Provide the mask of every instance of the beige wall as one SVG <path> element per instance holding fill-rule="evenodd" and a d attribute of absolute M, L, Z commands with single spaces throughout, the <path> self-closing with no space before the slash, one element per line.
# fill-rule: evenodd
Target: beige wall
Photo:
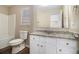
<path fill-rule="evenodd" d="M 4 6 L 1 6 L 0 4 L 0 36 L 3 36 L 8 35 L 8 7 Z"/>
<path fill-rule="evenodd" d="M 18 38 L 19 38 L 19 32 L 20 30 L 24 30 L 31 31 L 33 26 L 32 25 L 32 24 L 28 26 L 26 26 L 20 25 L 21 21 L 21 10 L 24 8 L 28 8 L 29 7 L 30 8 L 30 12 L 32 12 L 32 6 L 26 6 L 22 5 L 24 6 L 12 6 L 9 8 L 9 12 L 11 12 L 8 14 L 16 14 L 16 24 L 15 37 Z M 30 19 L 33 20 L 33 19 L 34 18 Z M 32 13 L 31 16 L 32 18 Z"/>
<path fill-rule="evenodd" d="M 30 32 L 34 29 L 34 27 L 36 27 L 36 26 L 49 26 L 50 23 L 49 23 L 50 21 L 49 21 L 49 17 L 48 16 L 49 16 L 49 14 L 51 14 L 51 12 L 53 12 L 56 11 L 57 9 L 56 10 L 51 9 L 51 10 L 46 10 L 46 11 L 43 11 L 43 13 L 38 10 L 37 10 L 37 13 L 36 13 L 36 9 L 35 10 L 33 10 L 33 6 L 31 6 L 31 5 L 29 6 L 29 5 L 26 5 L 24 6 L 24 5 L 22 6 L 22 5 L 19 5 L 19 6 L 11 6 L 11 7 L 9 7 L 9 14 L 16 14 L 16 31 L 15 31 L 15 36 L 16 36 L 16 38 L 19 38 L 19 32 L 20 30 L 26 30 Z M 20 25 L 21 22 L 21 10 L 25 8 L 28 8 L 28 7 L 30 8 L 30 11 L 32 14 L 31 14 L 31 17 L 32 17 L 31 21 L 32 20 L 31 25 L 27 26 Z M 40 24 L 37 24 L 38 23 L 37 18 L 39 18 L 39 20 L 41 23 Z M 45 16 L 44 18 L 43 17 L 41 17 L 41 15 Z M 46 13 L 46 11 L 49 11 Z M 47 18 L 45 18 L 47 16 Z M 33 17 L 35 18 L 33 19 Z M 37 14 L 39 14 L 37 15 Z M 52 11 L 53 10 L 53 11 Z M 33 12 L 34 11 L 34 12 Z M 50 13 L 49 13 L 50 12 Z M 33 14 L 34 14 L 34 15 Z M 37 16 L 38 16 L 38 17 Z M 40 16 L 40 17 L 39 16 Z M 45 18 L 45 19 L 44 19 Z M 47 20 L 47 21 L 46 21 Z"/>
<path fill-rule="evenodd" d="M 58 11 L 59 9 L 53 10 L 54 9 L 46 10 L 45 8 L 43 11 L 39 9 L 38 10 L 35 9 L 35 10 L 33 10 L 33 6 L 30 6 L 28 5 L 28 6 L 27 5 L 25 6 L 23 5 L 23 6 L 11 6 L 11 7 L 9 7 L 9 10 L 8 10 L 8 8 L 0 7 L 0 12 L 5 13 L 5 14 L 8 14 L 7 10 L 9 11 L 9 14 L 16 14 L 16 29 L 15 29 L 16 31 L 15 31 L 15 35 L 17 39 L 19 37 L 19 32 L 20 30 L 26 30 L 28 31 L 31 32 L 34 27 L 37 27 L 38 25 L 40 28 L 41 26 L 49 27 L 49 24 L 51 24 L 49 23 L 49 19 L 51 19 L 49 18 L 49 15 L 51 15 L 52 14 L 52 12 L 55 12 Z M 31 18 L 32 22 L 31 22 L 31 25 L 28 26 L 23 26 L 19 24 L 21 23 L 21 11 L 23 8 L 26 8 L 29 7 L 30 8 L 30 12 L 32 12 L 31 16 L 32 16 L 32 19 Z M 40 20 L 40 24 L 38 24 Z M 42 16 L 45 16 L 45 17 L 42 17 Z M 33 19 L 33 17 L 35 18 Z M 35 11 L 33 12 L 33 11 Z M 47 16 L 47 17 L 46 17 Z M 38 21 L 37 21 L 38 20 Z M 45 22 L 44 21 L 45 21 Z"/>
<path fill-rule="evenodd" d="M 7 14 L 8 14 L 8 7 L 4 6 L 1 6 L 0 4 L 0 13 Z"/>

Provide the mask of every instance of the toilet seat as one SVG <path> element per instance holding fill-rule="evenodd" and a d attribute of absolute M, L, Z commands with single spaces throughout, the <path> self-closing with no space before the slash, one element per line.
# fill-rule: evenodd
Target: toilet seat
<path fill-rule="evenodd" d="M 16 46 L 20 44 L 25 40 L 22 39 L 15 39 L 13 40 L 12 40 L 8 43 L 12 46 Z"/>

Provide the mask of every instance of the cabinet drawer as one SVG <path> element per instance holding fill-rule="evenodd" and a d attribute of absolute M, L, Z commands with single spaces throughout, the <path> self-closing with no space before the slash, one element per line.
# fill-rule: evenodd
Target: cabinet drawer
<path fill-rule="evenodd" d="M 30 39 L 35 40 L 35 39 L 39 40 L 39 36 L 34 35 L 30 35 Z"/>
<path fill-rule="evenodd" d="M 78 47 L 77 44 L 78 46 L 77 40 L 64 39 L 57 39 L 57 45 L 60 46 L 69 47 L 73 48 L 77 48 Z"/>

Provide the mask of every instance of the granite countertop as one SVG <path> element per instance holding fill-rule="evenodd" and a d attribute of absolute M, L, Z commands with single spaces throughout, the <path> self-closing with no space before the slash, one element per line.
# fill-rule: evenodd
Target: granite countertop
<path fill-rule="evenodd" d="M 49 37 L 60 38 L 71 39 L 75 39 L 75 37 L 71 34 L 73 33 L 52 33 L 40 32 L 34 32 L 30 33 L 30 35 L 34 35 L 43 36 Z"/>

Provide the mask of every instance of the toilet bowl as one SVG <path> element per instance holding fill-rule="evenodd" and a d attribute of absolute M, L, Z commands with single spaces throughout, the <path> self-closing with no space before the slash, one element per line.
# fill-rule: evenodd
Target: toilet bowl
<path fill-rule="evenodd" d="M 12 53 L 17 53 L 26 47 L 25 44 L 24 40 L 25 41 L 27 39 L 28 31 L 20 31 L 20 38 L 18 39 L 14 39 L 10 41 L 9 40 L 9 45 L 12 46 Z"/>
<path fill-rule="evenodd" d="M 10 46 L 16 46 L 22 43 L 24 40 L 20 39 L 16 39 L 12 40 L 9 42 Z"/>

